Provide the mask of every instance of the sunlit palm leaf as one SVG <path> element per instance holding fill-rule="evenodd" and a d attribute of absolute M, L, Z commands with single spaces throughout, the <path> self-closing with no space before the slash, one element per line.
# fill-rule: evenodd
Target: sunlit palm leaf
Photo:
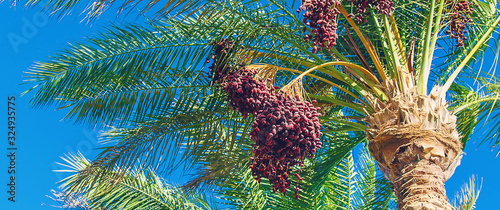
<path fill-rule="evenodd" d="M 50 205 L 52 207 L 60 208 L 68 210 L 89 210 L 90 208 L 88 203 L 82 196 L 73 194 L 70 194 L 64 191 L 60 192 L 53 190 L 51 190 L 52 196 L 46 196 L 60 204 L 60 206 Z"/>
<path fill-rule="evenodd" d="M 82 196 L 88 203 L 90 209 L 191 209 L 218 209 L 204 196 L 196 192 L 183 191 L 168 184 L 152 170 L 139 168 L 134 170 L 121 168 L 114 168 L 113 173 L 121 174 L 118 176 L 110 176 L 110 174 L 97 180 L 102 184 L 91 185 L 86 182 L 75 182 L 75 180 L 88 179 L 95 180 L 94 177 L 98 175 L 100 168 L 94 168 L 90 171 L 86 170 L 92 164 L 81 155 L 70 155 L 63 159 L 66 163 L 62 164 L 70 167 L 66 171 L 76 173 L 63 180 L 62 189 L 70 194 Z M 121 177 L 117 180 L 113 177 Z M 112 188 L 108 187 L 112 183 Z"/>
<path fill-rule="evenodd" d="M 462 187 L 460 192 L 457 192 L 456 198 L 454 200 L 454 205 L 457 210 L 471 210 L 475 209 L 475 204 L 478 198 L 482 185 L 482 179 L 480 184 L 476 179 L 475 176 L 472 176 L 469 181 L 469 183 L 467 183 Z"/>
<path fill-rule="evenodd" d="M 488 142 L 493 145 L 498 145 L 500 142 L 500 135 L 499 131 L 500 125 L 498 118 L 500 114 L 500 82 L 495 76 L 490 80 L 484 80 L 477 84 L 482 87 L 479 91 L 475 91 L 471 88 L 461 86 L 457 84 L 451 87 L 454 94 L 452 96 L 454 100 L 450 108 L 455 110 L 458 117 L 458 130 L 463 136 L 462 141 L 464 146 L 475 130 L 476 126 L 481 123 L 484 124 L 488 124 L 489 129 L 486 131 L 482 129 L 478 129 L 478 131 L 487 132 L 482 142 Z"/>
<path fill-rule="evenodd" d="M 166 115 L 160 116 L 150 116 L 148 121 L 140 122 L 133 122 L 125 127 L 113 129 L 108 132 L 103 134 L 103 140 L 107 142 L 114 142 L 113 146 L 106 147 L 96 159 L 94 165 L 103 168 L 111 169 L 116 165 L 124 168 L 133 166 L 139 163 L 147 166 L 151 166 L 160 171 L 169 173 L 181 164 L 187 167 L 190 161 L 198 162 L 204 153 L 198 151 L 209 151 L 214 150 L 218 143 L 224 144 L 228 144 L 235 141 L 236 136 L 231 135 L 231 132 L 241 132 L 239 127 L 244 126 L 241 116 L 231 116 L 231 112 L 225 104 L 219 95 L 207 95 L 207 93 L 197 92 L 201 100 L 197 103 L 186 103 L 182 101 L 176 101 L 182 105 L 173 104 L 162 112 Z M 240 144 L 231 145 L 230 150 L 240 147 Z M 181 158 L 177 156 L 183 154 Z"/>
<path fill-rule="evenodd" d="M 149 11 L 159 17 L 165 16 L 172 13 L 176 14 L 183 13 L 189 13 L 204 8 L 207 4 L 206 2 L 189 0 L 174 1 L 172 0 L 162 2 L 155 0 L 146 1 L 132 0 L 123 1 L 122 3 L 111 0 L 96 0 L 87 2 L 87 6 L 79 0 L 60 0 L 50 1 L 46 3 L 39 0 L 29 0 L 24 3 L 28 6 L 42 5 L 44 9 L 48 11 L 49 13 L 60 17 L 69 14 L 71 11 L 76 10 L 78 14 L 85 14 L 85 18 L 90 21 L 99 17 L 104 12 L 109 9 L 114 10 L 117 14 L 124 13 L 131 13 L 138 11 L 138 15 L 144 14 Z M 19 0 L 11 0 L 14 5 Z"/>
<path fill-rule="evenodd" d="M 70 107 L 69 116 L 94 125 L 113 124 L 119 117 L 122 122 L 129 120 L 132 115 L 141 116 L 156 114 L 172 103 L 173 98 L 183 96 L 174 89 L 180 90 L 190 88 L 194 90 L 198 87 L 205 88 L 209 80 L 203 71 L 197 71 L 193 73 L 198 64 L 203 63 L 208 53 L 208 40 L 186 41 L 187 37 L 174 34 L 166 36 L 157 35 L 147 28 L 136 26 L 128 26 L 124 28 L 114 28 L 97 38 L 89 40 L 90 44 L 77 44 L 55 57 L 52 61 L 39 63 L 28 72 L 28 82 L 37 84 L 38 88 L 31 102 L 36 106 L 43 106 L 56 103 L 61 107 Z"/>

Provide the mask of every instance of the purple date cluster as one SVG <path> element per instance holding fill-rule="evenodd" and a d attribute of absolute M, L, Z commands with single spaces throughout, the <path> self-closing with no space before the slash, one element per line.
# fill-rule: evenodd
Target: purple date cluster
<path fill-rule="evenodd" d="M 379 11 L 381 14 L 390 15 L 395 8 L 393 6 L 394 4 L 392 0 L 347 0 L 352 3 L 356 10 L 355 14 L 351 14 L 351 16 L 354 16 L 356 21 L 359 23 L 365 23 L 366 19 L 365 14 L 367 13 L 367 9 L 373 8 Z"/>
<path fill-rule="evenodd" d="M 446 34 L 449 34 L 451 38 L 456 40 L 456 47 L 460 47 L 464 45 L 464 41 L 466 38 L 465 34 L 466 32 L 465 30 L 470 21 L 470 16 L 474 10 L 473 11 L 472 3 L 465 0 L 459 0 L 461 1 L 447 2 L 449 6 L 447 9 L 450 14 L 447 19 L 447 21 L 449 24 L 447 31 L 446 29 Z"/>
<path fill-rule="evenodd" d="M 314 45 L 312 51 L 314 53 L 321 50 L 322 48 L 329 49 L 336 45 L 336 41 L 338 37 L 337 32 L 337 15 L 341 13 L 337 8 L 341 1 L 335 0 L 302 0 L 302 4 L 297 11 L 299 14 L 301 10 L 307 11 L 303 15 L 303 23 L 311 28 L 311 35 L 307 34 L 303 37 L 306 42 L 312 41 L 313 45 Z M 305 32 L 308 30 L 304 26 L 303 31 Z"/>
<path fill-rule="evenodd" d="M 219 42 L 212 42 L 213 48 L 211 57 L 207 58 L 206 62 L 209 63 L 211 58 L 214 62 L 212 64 L 209 68 L 212 75 L 212 81 L 214 84 L 218 84 L 222 83 L 225 76 L 234 69 L 230 66 L 230 61 L 231 57 L 234 53 L 235 47 L 235 41 L 224 38 Z"/>
<path fill-rule="evenodd" d="M 296 176 L 297 180 L 295 187 L 295 196 L 298 200 L 299 183 L 302 179 L 299 175 L 301 168 L 297 173 L 293 173 L 294 166 L 302 167 L 304 158 L 313 158 L 315 151 L 321 147 L 320 134 L 321 125 L 318 118 L 321 114 L 317 112 L 320 108 L 314 107 L 312 103 L 302 100 L 297 97 L 286 96 L 282 91 L 276 91 L 277 87 L 267 86 L 266 81 L 254 79 L 255 72 L 239 66 L 233 68 L 228 61 L 228 55 L 234 48 L 234 42 L 224 39 L 219 43 L 215 44 L 212 58 L 215 62 L 211 67 L 213 82 L 221 87 L 227 95 L 226 99 L 234 110 L 238 110 L 245 118 L 250 114 L 256 117 L 252 125 L 251 138 L 255 143 L 252 150 L 253 154 L 250 166 L 253 176 L 260 182 L 261 178 L 267 178 L 272 186 L 273 192 L 279 192 L 286 195 L 286 189 L 291 187 L 290 177 Z"/>
<path fill-rule="evenodd" d="M 316 150 L 320 148 L 322 144 L 319 138 L 321 126 L 318 118 L 321 114 L 318 113 L 319 108 L 314 107 L 312 103 L 278 93 L 274 99 L 265 103 L 265 109 L 259 111 L 255 121 L 252 126 L 254 128 L 250 134 L 255 143 L 253 150 L 254 156 L 251 164 L 252 174 L 258 181 L 262 177 L 268 178 L 273 187 L 274 192 L 278 191 L 286 195 L 286 189 L 289 188 L 291 183 L 289 179 L 291 168 L 296 165 L 303 166 L 304 157 L 313 158 Z M 298 199 L 299 186 L 297 181 L 295 188 L 295 197 Z M 302 180 L 298 173 L 294 173 L 298 180 Z"/>
<path fill-rule="evenodd" d="M 223 89 L 227 94 L 227 98 L 226 99 L 229 103 L 233 110 L 238 110 L 243 116 L 245 118 L 250 114 L 256 116 L 258 111 L 263 109 L 266 102 L 269 101 L 272 96 L 272 92 L 265 82 L 252 79 L 255 73 L 247 70 L 243 67 L 242 68 L 227 75 L 226 78 L 226 83 Z"/>

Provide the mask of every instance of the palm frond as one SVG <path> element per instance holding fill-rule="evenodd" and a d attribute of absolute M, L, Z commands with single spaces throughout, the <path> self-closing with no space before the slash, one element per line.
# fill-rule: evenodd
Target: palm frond
<path fill-rule="evenodd" d="M 354 209 L 356 204 L 355 197 L 358 189 L 355 184 L 356 180 L 355 178 L 358 174 L 354 169 L 354 163 L 352 153 L 351 151 L 346 157 L 341 160 L 334 170 L 332 170 L 324 184 L 325 195 L 327 198 L 326 206 L 330 209 Z"/>
<path fill-rule="evenodd" d="M 361 193 L 357 197 L 357 201 L 358 209 L 396 209 L 395 205 L 396 201 L 395 202 L 396 197 L 392 191 L 392 183 L 385 178 L 383 174 L 379 171 L 375 161 L 369 154 L 365 146 L 357 162 L 359 165 L 359 176 L 356 177 L 356 183 L 358 187 L 358 193 Z"/>
<path fill-rule="evenodd" d="M 168 184 L 152 170 L 140 168 L 133 169 L 129 168 L 114 168 L 113 173 L 120 174 L 120 179 L 114 179 L 118 176 L 102 176 L 97 181 L 103 184 L 92 185 L 86 184 L 90 182 L 75 182 L 75 180 L 88 179 L 92 179 L 99 174 L 99 168 L 92 168 L 92 170 L 86 170 L 91 166 L 91 162 L 80 154 L 78 155 L 69 155 L 62 159 L 67 163 L 62 164 L 70 167 L 66 171 L 75 173 L 63 180 L 62 189 L 70 195 L 77 195 L 82 197 L 88 202 L 89 208 L 94 209 L 193 209 L 213 209 L 213 203 L 208 200 L 205 196 L 196 192 L 185 191 Z M 107 186 L 113 185 L 112 189 Z"/>
<path fill-rule="evenodd" d="M 195 153 L 200 150 L 205 151 L 212 150 L 219 141 L 226 145 L 233 141 L 237 137 L 232 135 L 232 132 L 242 132 L 238 129 L 244 124 L 244 120 L 239 116 L 232 116 L 230 110 L 224 103 L 221 96 L 216 94 L 210 95 L 199 93 L 200 96 L 204 96 L 199 103 L 188 104 L 181 101 L 177 101 L 183 105 L 172 104 L 173 109 L 166 109 L 163 116 L 149 116 L 149 120 L 140 122 L 132 122 L 131 124 L 113 129 L 103 134 L 102 139 L 106 142 L 112 142 L 115 144 L 104 148 L 96 159 L 94 165 L 100 167 L 110 169 L 117 165 L 121 167 L 130 167 L 140 163 L 147 166 L 152 166 L 159 170 L 169 173 L 179 166 L 178 163 L 183 162 L 186 166 L 191 161 L 197 162 L 203 154 Z M 184 154 L 179 158 L 177 155 Z M 239 145 L 234 145 L 233 149 Z"/>
<path fill-rule="evenodd" d="M 197 173 L 193 177 L 193 179 L 186 184 L 185 187 L 203 190 L 207 190 L 217 186 L 224 186 L 227 180 L 233 178 L 241 178 L 237 176 L 233 177 L 236 172 L 248 168 L 250 161 L 253 142 L 247 134 L 250 130 L 250 120 L 240 120 L 233 118 L 231 122 L 225 127 L 219 130 L 216 140 L 204 140 L 199 142 L 197 147 L 192 148 L 189 158 L 192 162 L 187 168 L 195 169 Z"/>
<path fill-rule="evenodd" d="M 325 146 L 321 146 L 328 149 L 321 153 L 317 155 L 323 158 L 314 167 L 315 172 L 312 179 L 315 180 L 314 184 L 315 185 L 308 189 L 312 191 L 317 191 L 323 184 L 328 178 L 328 176 L 338 163 L 357 145 L 365 140 L 365 135 L 341 135 L 333 133 L 334 134 L 324 134 L 322 141 Z"/>
<path fill-rule="evenodd" d="M 482 80 L 479 86 L 483 87 L 476 91 L 470 87 L 466 87 L 456 84 L 453 85 L 451 89 L 453 99 L 450 108 L 455 110 L 458 119 L 457 124 L 457 128 L 463 137 L 462 140 L 463 145 L 465 145 L 475 130 L 476 126 L 480 123 L 488 124 L 488 130 L 482 141 L 483 143 L 489 141 L 493 146 L 500 144 L 500 135 L 499 131 L 500 125 L 500 120 L 496 117 L 500 116 L 500 81 L 495 77 L 491 77 L 491 80 L 487 80 L 481 76 Z M 480 131 L 485 131 L 482 129 L 477 129 Z"/>
<path fill-rule="evenodd" d="M 394 195 L 391 188 L 391 183 L 385 179 L 381 172 L 376 168 L 374 159 L 368 155 L 368 151 L 365 148 L 358 158 L 359 165 L 355 165 L 353 152 L 350 152 L 331 172 L 327 180 L 321 189 L 324 205 L 325 208 L 332 209 L 395 209 Z"/>
<path fill-rule="evenodd" d="M 175 32 L 162 35 L 146 27 L 132 25 L 122 28 L 114 27 L 97 38 L 89 39 L 89 44 L 80 43 L 72 46 L 58 55 L 54 56 L 52 61 L 37 63 L 27 74 L 26 82 L 33 83 L 38 87 L 34 96 L 30 102 L 35 106 L 45 106 L 51 104 L 55 104 L 62 108 L 71 107 L 68 116 L 95 125 L 113 124 L 119 117 L 121 122 L 129 120 L 133 113 L 137 116 L 156 114 L 171 104 L 174 97 L 182 94 L 175 91 L 185 88 L 184 92 L 189 93 L 189 89 L 206 88 L 209 80 L 203 71 L 195 71 L 204 62 L 209 50 L 209 40 L 195 39 Z"/>
<path fill-rule="evenodd" d="M 64 191 L 59 191 L 51 190 L 52 196 L 47 195 L 51 200 L 55 201 L 60 204 L 60 206 L 52 205 L 48 205 L 48 206 L 69 210 L 90 210 L 90 208 L 88 202 L 82 197 L 83 196 L 70 194 Z M 41 204 L 44 205 L 46 204 Z"/>
<path fill-rule="evenodd" d="M 202 9 L 207 6 L 208 3 L 203 1 L 187 0 L 175 1 L 171 0 L 162 2 L 151 0 L 148 1 L 132 0 L 125 1 L 120 3 L 112 0 L 95 0 L 88 2 L 86 6 L 79 0 L 59 0 L 44 2 L 40 0 L 30 0 L 25 3 L 26 6 L 33 7 L 37 5 L 42 5 L 44 10 L 48 11 L 52 15 L 61 17 L 71 13 L 75 10 L 80 14 L 85 14 L 85 18 L 87 21 L 91 21 L 99 17 L 100 15 L 108 10 L 112 10 L 119 14 L 124 13 L 129 14 L 138 11 L 138 15 L 142 15 L 149 11 L 151 11 L 157 18 L 173 14 L 188 13 Z M 19 0 L 12 0 L 14 5 Z"/>
<path fill-rule="evenodd" d="M 454 200 L 454 207 L 458 210 L 471 210 L 475 209 L 475 204 L 479 196 L 481 190 L 482 184 L 482 179 L 480 184 L 473 175 L 469 180 L 469 182 L 465 184 L 457 194 Z"/>

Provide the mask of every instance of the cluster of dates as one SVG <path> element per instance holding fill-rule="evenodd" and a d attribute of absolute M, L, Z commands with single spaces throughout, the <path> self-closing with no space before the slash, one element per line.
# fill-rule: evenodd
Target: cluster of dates
<path fill-rule="evenodd" d="M 312 52 L 314 53 L 322 48 L 329 49 L 336 45 L 336 41 L 338 37 L 337 32 L 337 15 L 341 13 L 337 8 L 341 1 L 335 0 L 303 0 L 301 5 L 297 11 L 299 14 L 302 9 L 306 11 L 303 15 L 303 23 L 311 28 L 311 35 L 305 35 L 304 40 L 307 42 L 312 41 L 314 46 Z M 306 28 L 304 27 L 303 31 L 306 32 Z"/>
<path fill-rule="evenodd" d="M 337 32 L 338 25 L 337 24 L 337 16 L 340 12 L 337 7 L 341 4 L 341 0 L 302 0 L 302 3 L 297 12 L 306 11 L 303 15 L 303 23 L 311 28 L 311 35 L 307 34 L 303 37 L 306 42 L 312 41 L 313 45 L 314 45 L 312 51 L 314 53 L 321 50 L 322 48 L 329 49 L 336 45 L 336 41 L 338 37 Z M 379 11 L 381 14 L 390 15 L 395 8 L 393 6 L 394 4 L 392 0 L 347 0 L 352 3 L 356 10 L 355 14 L 351 14 L 350 16 L 355 18 L 359 23 L 366 23 L 365 14 L 369 8 L 373 8 Z M 305 26 L 302 31 L 306 32 L 307 28 Z"/>
<path fill-rule="evenodd" d="M 225 78 L 225 84 L 223 88 L 227 95 L 227 100 L 229 104 L 234 110 L 238 110 L 243 116 L 245 118 L 250 114 L 256 116 L 258 111 L 263 109 L 266 102 L 273 96 L 272 92 L 265 82 L 252 79 L 255 73 L 246 69 L 243 67 L 236 71 L 229 73 Z"/>
<path fill-rule="evenodd" d="M 296 165 L 303 166 L 303 161 L 304 157 L 313 158 L 315 152 L 322 144 L 319 139 L 321 126 L 317 117 L 321 115 L 317 112 L 319 108 L 308 102 L 299 99 L 286 96 L 278 92 L 273 100 L 265 103 L 265 109 L 259 110 L 258 114 L 255 121 L 252 126 L 254 128 L 250 134 L 255 143 L 253 150 L 254 154 L 251 165 L 252 171 L 252 175 L 258 180 L 262 177 L 268 178 L 271 184 L 273 184 L 273 190 L 286 194 L 286 189 L 290 187 L 290 182 L 288 178 L 292 167 Z M 297 181 L 297 186 L 295 186 L 295 197 L 298 198 L 299 185 Z M 298 174 L 294 173 L 298 180 L 302 180 Z"/>
<path fill-rule="evenodd" d="M 318 109 L 311 103 L 301 100 L 297 97 L 289 97 L 282 92 L 268 86 L 265 81 L 254 79 L 255 72 L 242 67 L 233 67 L 228 63 L 217 63 L 222 60 L 215 59 L 211 69 L 213 82 L 219 85 L 227 94 L 227 100 L 232 108 L 239 111 L 245 117 L 252 113 L 256 118 L 252 125 L 253 129 L 250 134 L 252 139 L 255 143 L 253 147 L 253 155 L 250 166 L 252 174 L 259 182 L 262 177 L 268 179 L 274 192 L 278 191 L 286 195 L 286 189 L 291 187 L 290 175 L 294 166 L 303 166 L 304 157 L 313 158 L 316 150 L 320 148 L 322 144 L 319 138 L 321 134 Z M 233 49 L 234 43 L 224 39 L 222 44 L 217 44 L 214 53 L 225 53 Z M 299 186 L 297 181 L 295 188 L 295 196 L 298 200 Z M 229 56 L 221 54 L 212 56 L 212 58 L 223 58 Z M 302 180 L 298 173 L 293 174 L 298 180 Z"/>
<path fill-rule="evenodd" d="M 231 72 L 232 69 L 230 65 L 229 66 L 231 57 L 234 53 L 235 49 L 235 41 L 224 38 L 219 42 L 212 42 L 213 48 L 212 52 L 212 56 L 206 60 L 207 64 L 210 62 L 210 58 L 214 61 L 209 68 L 212 75 L 212 80 L 213 84 L 217 84 L 221 83 L 227 74 Z"/>
<path fill-rule="evenodd" d="M 465 33 L 465 27 L 469 24 L 470 20 L 470 16 L 474 10 L 473 11 L 472 3 L 467 0 L 460 0 L 458 1 L 450 1 L 446 3 L 448 3 L 447 12 L 451 14 L 448 16 L 447 21 L 449 25 L 446 33 L 450 35 L 451 38 L 456 40 L 456 46 L 459 47 L 464 45 L 464 41 L 466 38 Z"/>
<path fill-rule="evenodd" d="M 347 0 L 352 3 L 356 10 L 355 14 L 351 14 L 351 16 L 354 16 L 358 23 L 365 23 L 366 21 L 365 13 L 367 13 L 367 9 L 373 8 L 379 11 L 379 13 L 387 15 L 391 15 L 392 11 L 396 8 L 393 7 L 394 4 L 392 0 Z"/>

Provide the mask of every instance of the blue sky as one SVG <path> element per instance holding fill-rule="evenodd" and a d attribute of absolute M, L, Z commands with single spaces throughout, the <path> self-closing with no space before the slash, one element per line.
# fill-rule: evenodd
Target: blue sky
<path fill-rule="evenodd" d="M 0 151 L 2 151 L 0 158 L 0 209 L 55 209 L 41 203 L 51 205 L 56 204 L 45 196 L 50 194 L 50 190 L 58 188 L 56 182 L 67 175 L 51 171 L 59 168 L 54 162 L 60 162 L 60 156 L 66 153 L 80 151 L 87 157 L 95 156 L 98 145 L 96 137 L 98 132 L 78 124 L 73 124 L 72 120 L 63 120 L 66 110 L 57 110 L 53 107 L 43 108 L 33 108 L 28 105 L 31 94 L 20 98 L 20 93 L 28 89 L 29 85 L 21 86 L 23 73 L 36 61 L 48 60 L 49 56 L 64 48 L 67 44 L 82 41 L 86 37 L 91 37 L 104 29 L 111 22 L 123 21 L 121 17 L 117 19 L 114 13 L 107 12 L 92 24 L 79 23 L 82 17 L 68 16 L 62 19 L 49 18 L 45 13 L 39 13 L 39 6 L 28 10 L 20 6 L 12 8 L 8 2 L 2 2 L 0 7 L 0 62 L 5 76 L 1 77 L 1 110 L 7 110 L 7 96 L 16 96 L 16 145 L 18 149 L 16 153 L 16 203 L 8 202 L 7 186 L 8 178 L 7 170 L 9 163 L 7 155 L 7 139 L 0 141 Z M 483 180 L 482 190 L 477 203 L 477 209 L 492 209 L 496 207 L 500 186 L 500 180 L 497 176 L 500 172 L 500 158 L 496 157 L 498 148 L 491 149 L 488 144 L 477 146 L 481 139 L 481 133 L 477 133 L 466 148 L 462 163 L 457 169 L 454 175 L 446 184 L 448 195 L 452 201 L 461 186 L 467 182 L 470 176 L 475 175 Z M 0 116 L 3 120 L 2 133 L 7 134 L 7 113 L 3 112 Z M 124 20 L 131 22 L 138 21 L 134 15 Z M 485 64 L 492 61 L 490 56 Z"/>

